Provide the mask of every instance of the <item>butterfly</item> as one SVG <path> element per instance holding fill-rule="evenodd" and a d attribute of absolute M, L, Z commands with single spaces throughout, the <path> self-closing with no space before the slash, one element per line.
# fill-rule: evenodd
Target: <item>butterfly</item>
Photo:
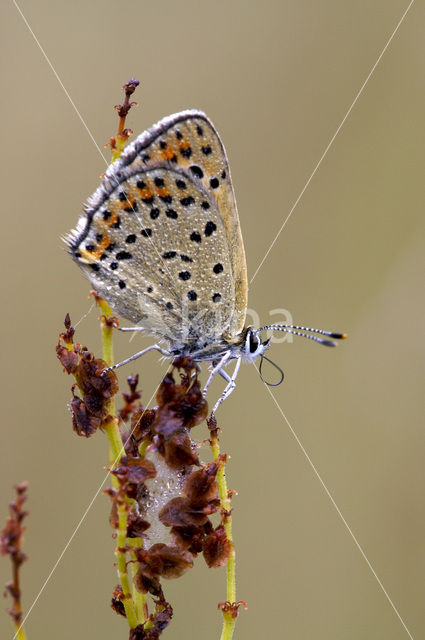
<path fill-rule="evenodd" d="M 291 325 L 275 324 L 257 328 L 245 325 L 248 285 L 245 253 L 230 171 L 225 149 L 213 124 L 202 111 L 188 110 L 166 117 L 140 135 L 107 170 L 98 188 L 88 201 L 76 227 L 65 239 L 71 254 L 98 294 L 107 301 L 116 314 L 134 323 L 135 327 L 122 327 L 123 331 L 141 331 L 159 341 L 113 367 L 121 366 L 154 349 L 167 357 L 190 356 L 194 362 L 210 361 L 210 374 L 204 388 L 204 397 L 215 375 L 220 374 L 226 381 L 225 389 L 214 406 L 213 413 L 234 389 L 241 361 L 250 362 L 259 357 L 270 361 L 264 354 L 271 340 L 262 340 L 261 331 L 276 330 L 303 336 L 328 346 L 335 346 L 334 340 L 344 338 L 345 334 Z M 235 367 L 230 375 L 224 367 L 235 360 Z"/>

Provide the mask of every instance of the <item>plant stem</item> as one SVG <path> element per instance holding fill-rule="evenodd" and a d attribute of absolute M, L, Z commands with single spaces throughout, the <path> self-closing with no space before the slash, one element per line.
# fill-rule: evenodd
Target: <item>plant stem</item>
<path fill-rule="evenodd" d="M 26 640 L 26 633 L 22 621 L 21 591 L 20 588 L 19 565 L 15 563 L 12 558 L 13 566 L 13 589 L 15 594 L 12 609 L 15 614 L 19 614 L 18 618 L 15 622 L 15 632 L 16 640 Z"/>
<path fill-rule="evenodd" d="M 116 551 L 118 572 L 124 597 L 123 602 L 128 623 L 131 629 L 135 628 L 138 623 L 128 574 L 126 553 L 127 541 L 127 517 L 128 511 L 126 502 L 118 502 L 118 517 L 117 546 Z M 104 427 L 109 443 L 109 458 L 111 470 L 117 466 L 124 452 L 121 436 L 116 415 L 116 410 L 114 398 L 109 401 L 108 413 L 115 419 L 109 421 Z M 113 348 L 113 327 L 107 319 L 112 317 L 112 311 L 106 301 L 98 298 L 97 302 L 102 313 L 101 323 L 102 345 L 103 358 L 108 366 L 112 366 L 114 361 Z M 119 488 L 119 483 L 116 477 L 112 475 L 112 484 L 114 488 Z"/>
<path fill-rule="evenodd" d="M 102 346 L 103 359 L 108 366 L 112 366 L 114 362 L 113 341 L 113 328 L 111 324 L 107 322 L 107 318 L 112 316 L 112 311 L 107 302 L 101 299 L 97 299 L 98 305 L 102 313 L 101 324 Z M 112 468 L 116 467 L 123 453 L 123 447 L 121 437 L 118 426 L 118 421 L 115 419 L 107 424 L 104 428 L 109 440 L 109 460 Z M 116 419 L 116 411 L 114 397 L 109 402 L 109 408 L 108 413 Z M 114 476 L 112 480 L 113 486 L 118 487 L 118 482 Z"/>
<path fill-rule="evenodd" d="M 236 622 L 236 617 L 229 612 L 223 612 L 223 619 L 224 617 L 222 632 L 220 640 L 232 640 L 234 629 Z"/>
<path fill-rule="evenodd" d="M 103 358 L 108 366 L 112 366 L 114 358 L 113 355 L 113 327 L 107 322 L 107 318 L 112 317 L 112 311 L 108 304 L 105 300 L 99 298 L 97 301 L 99 307 L 102 313 L 101 323 L 102 335 L 102 346 Z"/>
<path fill-rule="evenodd" d="M 217 474 L 217 483 L 218 483 L 221 507 L 225 515 L 224 520 L 224 526 L 227 538 L 232 544 L 232 549 L 226 567 L 226 586 L 227 588 L 226 601 L 230 603 L 235 603 L 236 599 L 235 559 L 235 553 L 233 543 L 232 525 L 231 516 L 231 503 L 228 491 L 225 470 L 225 463 L 221 462 Z M 227 611 L 223 611 L 223 624 L 221 640 L 231 640 L 233 635 L 236 619 L 231 610 Z M 211 437 L 211 447 L 214 461 L 218 462 L 220 454 L 220 446 L 217 432 L 213 430 Z"/>
<path fill-rule="evenodd" d="M 124 597 L 123 603 L 125 610 L 128 623 L 130 628 L 134 629 L 138 624 L 129 579 L 127 565 L 126 551 L 127 537 L 127 509 L 125 504 L 118 506 L 119 525 L 117 532 L 117 547 L 116 551 L 118 572 Z"/>
<path fill-rule="evenodd" d="M 27 640 L 27 637 L 23 626 L 14 625 L 16 630 L 15 633 L 15 640 Z"/>

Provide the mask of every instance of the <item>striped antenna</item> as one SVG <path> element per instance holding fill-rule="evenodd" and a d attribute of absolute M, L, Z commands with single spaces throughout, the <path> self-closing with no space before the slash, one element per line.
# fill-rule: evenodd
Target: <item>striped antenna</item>
<path fill-rule="evenodd" d="M 347 338 L 347 334 L 343 333 L 333 332 L 320 329 L 304 327 L 305 326 L 292 325 L 275 324 L 271 325 L 267 325 L 259 328 L 258 331 L 268 330 L 279 331 L 306 338 L 314 341 L 325 346 L 334 347 L 338 344 L 333 340 L 339 340 Z M 332 338 L 332 340 L 321 338 L 315 335 L 309 335 L 309 333 L 318 334 Z"/>

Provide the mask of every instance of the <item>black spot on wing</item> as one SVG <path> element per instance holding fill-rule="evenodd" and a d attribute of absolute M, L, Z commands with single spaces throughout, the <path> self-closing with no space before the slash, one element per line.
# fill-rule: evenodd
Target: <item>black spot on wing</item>
<path fill-rule="evenodd" d="M 205 226 L 205 228 L 204 232 L 206 237 L 207 237 L 211 236 L 213 232 L 215 232 L 217 228 L 216 224 L 212 221 L 208 221 Z"/>

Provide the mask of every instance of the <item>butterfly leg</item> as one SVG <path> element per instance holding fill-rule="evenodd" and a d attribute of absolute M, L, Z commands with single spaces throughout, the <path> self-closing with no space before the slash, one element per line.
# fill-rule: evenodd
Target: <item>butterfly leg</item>
<path fill-rule="evenodd" d="M 158 345 L 154 344 L 138 352 L 130 357 L 119 363 L 113 365 L 104 371 L 114 370 L 130 362 L 137 359 L 142 356 L 146 353 L 150 351 L 155 350 L 159 351 L 162 355 L 166 356 L 171 357 L 170 353 Z"/>
<path fill-rule="evenodd" d="M 220 405 L 226 398 L 230 396 L 236 386 L 236 380 L 239 370 L 242 358 L 238 357 L 236 363 L 234 370 L 230 377 L 222 368 L 218 372 L 228 383 L 225 388 L 222 394 L 214 406 L 212 412 L 214 414 Z"/>
<path fill-rule="evenodd" d="M 213 367 L 205 385 L 203 391 L 202 396 L 204 400 L 205 400 L 208 389 L 214 377 L 226 363 L 230 357 L 230 352 L 226 352 L 217 363 Z"/>

